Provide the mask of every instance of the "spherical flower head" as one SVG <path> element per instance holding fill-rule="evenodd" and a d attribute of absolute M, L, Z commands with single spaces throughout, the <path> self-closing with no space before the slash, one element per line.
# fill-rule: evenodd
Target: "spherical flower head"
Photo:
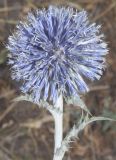
<path fill-rule="evenodd" d="M 18 81 L 22 82 L 21 88 L 22 92 L 29 94 L 33 97 L 33 102 L 39 102 L 40 100 L 49 101 L 55 103 L 60 93 L 62 93 L 63 97 L 77 96 L 81 93 L 87 92 L 89 90 L 86 82 L 86 78 L 92 80 L 100 79 L 103 70 L 105 66 L 105 61 L 104 57 L 107 53 L 107 45 L 103 40 L 103 36 L 99 32 L 100 26 L 97 27 L 95 23 L 91 24 L 89 22 L 86 11 L 82 11 L 78 12 L 71 8 L 59 7 L 51 6 L 46 10 L 44 9 L 35 11 L 35 13 L 28 13 L 27 17 L 26 22 L 21 22 L 17 26 L 16 32 L 11 36 L 9 37 L 9 41 L 7 47 L 10 52 L 9 57 L 9 63 L 12 68 L 12 78 Z"/>

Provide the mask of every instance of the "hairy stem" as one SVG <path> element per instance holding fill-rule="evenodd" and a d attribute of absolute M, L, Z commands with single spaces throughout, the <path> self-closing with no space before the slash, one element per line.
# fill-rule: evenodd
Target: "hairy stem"
<path fill-rule="evenodd" d="M 53 115 L 55 123 L 55 129 L 54 138 L 55 142 L 54 151 L 54 156 L 53 160 L 60 160 L 58 156 L 57 157 L 56 152 L 61 146 L 63 135 L 63 99 L 62 95 L 60 95 L 57 100 L 55 105 L 55 109 L 56 108 L 60 110 L 60 114 L 59 112 L 54 112 Z"/>

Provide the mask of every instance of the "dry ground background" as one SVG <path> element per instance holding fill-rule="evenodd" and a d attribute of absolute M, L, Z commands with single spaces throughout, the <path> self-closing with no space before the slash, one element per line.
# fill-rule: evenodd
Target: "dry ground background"
<path fill-rule="evenodd" d="M 71 6 L 80 10 L 83 8 L 89 12 L 90 18 L 91 21 L 95 21 L 99 24 L 102 24 L 103 31 L 106 36 L 106 40 L 108 44 L 110 54 L 107 57 L 107 69 L 102 78 L 99 82 L 95 82 L 91 87 L 90 92 L 84 96 L 84 99 L 91 112 L 95 115 L 101 115 L 108 116 L 112 118 L 116 118 L 116 50 L 116 0 L 58 0 L 14 0 L 0 0 L 0 160 L 51 160 L 53 153 L 53 141 L 54 125 L 53 120 L 51 116 L 48 112 L 43 109 L 40 109 L 36 106 L 30 103 L 25 102 L 15 103 L 12 100 L 21 93 L 18 88 L 18 84 L 11 80 L 10 75 L 9 67 L 7 65 L 7 49 L 6 51 L 5 46 L 9 34 L 14 31 L 15 26 L 21 18 L 22 20 L 29 10 L 43 7 L 47 7 L 49 4 L 53 4 Z M 80 135 L 80 139 L 73 143 L 72 147 L 63 160 L 116 160 L 116 127 L 114 123 L 108 122 L 98 122 L 100 123 L 95 123 L 86 128 Z M 70 106 L 70 107 L 65 105 L 64 128 L 64 135 L 78 118 L 79 111 L 76 107 Z"/>

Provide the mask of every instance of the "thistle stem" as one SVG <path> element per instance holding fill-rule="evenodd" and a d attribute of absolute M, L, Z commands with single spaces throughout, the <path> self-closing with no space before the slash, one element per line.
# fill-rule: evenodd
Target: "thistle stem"
<path fill-rule="evenodd" d="M 63 100 L 62 93 L 58 98 L 56 102 L 55 107 L 56 108 L 60 111 L 60 113 L 58 112 L 54 112 L 53 117 L 54 117 L 55 125 L 54 142 L 55 140 L 54 152 L 54 156 L 53 160 L 60 160 L 58 155 L 56 155 L 57 148 L 58 150 L 61 146 L 63 135 Z"/>

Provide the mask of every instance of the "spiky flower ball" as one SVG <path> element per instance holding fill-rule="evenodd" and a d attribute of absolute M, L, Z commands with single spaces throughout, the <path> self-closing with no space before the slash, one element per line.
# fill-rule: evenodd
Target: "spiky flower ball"
<path fill-rule="evenodd" d="M 98 79 L 101 77 L 104 66 L 104 57 L 107 52 L 107 45 L 103 41 L 103 35 L 100 35 L 99 32 L 100 26 L 96 26 L 96 23 L 90 24 L 89 23 L 86 11 L 79 12 L 75 11 L 71 8 L 57 7 L 51 6 L 46 10 L 38 10 L 34 13 L 30 13 L 28 14 L 26 22 L 21 22 L 17 27 L 15 34 L 9 37 L 9 41 L 7 47 L 10 51 L 9 58 L 9 63 L 12 67 L 12 77 L 18 81 L 24 82 L 21 87 L 22 92 L 30 94 L 33 98 L 34 102 L 39 102 L 41 99 L 45 101 L 52 101 L 54 104 L 59 94 L 62 93 L 64 97 L 71 96 L 75 96 L 81 93 L 88 91 L 88 87 L 84 79 L 88 79 L 93 80 Z"/>

